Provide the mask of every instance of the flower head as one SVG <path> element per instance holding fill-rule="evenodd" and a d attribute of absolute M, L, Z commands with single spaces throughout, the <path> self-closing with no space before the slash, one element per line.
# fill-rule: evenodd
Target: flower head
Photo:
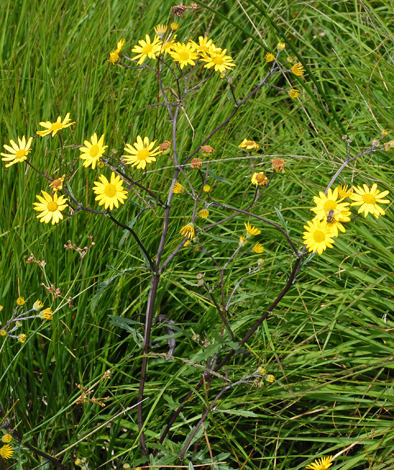
<path fill-rule="evenodd" d="M 331 230 L 331 236 L 336 237 L 338 236 L 338 229 L 343 233 L 347 232 L 341 222 L 350 222 L 350 218 L 351 212 L 346 210 L 338 211 L 330 210 L 332 211 L 327 211 L 327 216 L 326 220 L 327 224 L 327 229 Z"/>
<path fill-rule="evenodd" d="M 156 141 L 150 142 L 148 137 L 144 137 L 144 141 L 138 134 L 137 138 L 137 142 L 133 143 L 134 147 L 129 144 L 126 144 L 125 151 L 132 155 L 123 155 L 123 158 L 126 164 L 132 164 L 132 166 L 137 166 L 137 169 L 145 169 L 147 163 L 151 163 L 157 160 L 154 157 L 160 153 L 159 147 L 153 148 L 156 142 Z"/>
<path fill-rule="evenodd" d="M 63 182 L 65 178 L 65 175 L 64 175 L 60 178 L 56 179 L 52 181 L 49 185 L 55 192 L 63 189 Z"/>
<path fill-rule="evenodd" d="M 23 306 L 26 302 L 27 301 L 23 298 L 25 297 L 18 297 L 17 301 L 16 302 L 18 306 Z"/>
<path fill-rule="evenodd" d="M 206 56 L 202 58 L 202 61 L 206 62 L 205 68 L 210 68 L 214 67 L 214 70 L 222 73 L 226 70 L 231 70 L 232 67 L 236 67 L 236 65 L 231 57 L 231 56 L 226 55 L 227 49 L 222 50 L 211 46 L 208 51 Z"/>
<path fill-rule="evenodd" d="M 156 35 L 162 40 L 166 33 L 168 28 L 167 27 L 167 26 L 163 24 L 163 25 L 160 24 L 155 27 L 154 28 Z"/>
<path fill-rule="evenodd" d="M 99 175 L 100 182 L 95 181 L 94 185 L 96 185 L 93 189 L 94 193 L 97 194 L 96 201 L 99 201 L 99 206 L 104 205 L 105 209 L 111 208 L 109 209 L 112 210 L 114 206 L 117 208 L 119 207 L 119 202 L 124 205 L 124 199 L 127 199 L 127 192 L 123 188 L 123 182 L 120 177 L 121 176 L 116 176 L 114 172 L 112 172 L 110 181 L 103 175 Z"/>
<path fill-rule="evenodd" d="M 17 338 L 19 342 L 23 343 L 21 344 L 25 343 L 25 342 L 27 338 L 28 337 L 24 334 L 19 334 Z"/>
<path fill-rule="evenodd" d="M 199 215 L 202 219 L 206 219 L 209 215 L 209 211 L 206 209 L 202 209 L 199 213 Z"/>
<path fill-rule="evenodd" d="M 269 374 L 266 376 L 266 380 L 271 383 L 273 383 L 275 381 L 275 377 L 273 375 Z"/>
<path fill-rule="evenodd" d="M 38 310 L 42 309 L 43 305 L 43 303 L 39 300 L 38 300 L 33 304 L 33 308 L 34 310 Z"/>
<path fill-rule="evenodd" d="M 314 201 L 317 206 L 311 209 L 316 215 L 316 218 L 319 220 L 325 219 L 330 211 L 334 211 L 336 213 L 344 213 L 348 211 L 349 202 L 341 202 L 341 198 L 338 202 L 338 187 L 333 192 L 330 187 L 326 196 L 323 192 L 319 192 L 319 197 L 314 195 Z"/>
<path fill-rule="evenodd" d="M 249 235 L 253 236 L 261 234 L 261 230 L 260 230 L 255 227 L 250 225 L 249 221 L 248 223 L 245 223 L 246 231 L 247 231 Z"/>
<path fill-rule="evenodd" d="M 196 169 L 200 169 L 202 166 L 202 160 L 199 158 L 193 158 L 191 161 L 191 168 Z"/>
<path fill-rule="evenodd" d="M 174 31 L 178 30 L 179 26 L 179 24 L 175 22 L 172 22 L 170 25 L 171 29 Z"/>
<path fill-rule="evenodd" d="M 264 248 L 262 244 L 260 243 L 256 243 L 253 248 L 253 251 L 258 254 L 262 253 L 264 252 Z"/>
<path fill-rule="evenodd" d="M 8 434 L 6 434 L 2 436 L 1 440 L 2 442 L 7 444 L 11 442 L 13 438 L 12 439 L 12 435 Z"/>
<path fill-rule="evenodd" d="M 11 458 L 14 452 L 12 446 L 7 444 L 7 445 L 2 446 L 0 449 L 0 456 L 5 459 L 7 459 Z"/>
<path fill-rule="evenodd" d="M 176 182 L 173 188 L 172 192 L 175 194 L 179 194 L 183 193 L 184 189 L 183 187 L 180 183 Z"/>
<path fill-rule="evenodd" d="M 104 153 L 105 149 L 109 146 L 104 146 L 104 133 L 98 141 L 96 132 L 91 137 L 91 142 L 85 140 L 84 143 L 85 147 L 78 148 L 82 153 L 79 157 L 84 160 L 83 165 L 85 167 L 92 166 L 92 169 L 95 169 L 96 164 Z"/>
<path fill-rule="evenodd" d="M 201 150 L 203 156 L 205 157 L 209 157 L 211 155 L 209 154 L 215 153 L 215 150 L 209 145 L 204 145 L 206 146 L 202 146 L 200 150 Z"/>
<path fill-rule="evenodd" d="M 289 94 L 290 98 L 295 99 L 299 96 L 299 90 L 297 89 L 294 89 L 290 90 Z"/>
<path fill-rule="evenodd" d="M 251 180 L 252 184 L 260 186 L 260 185 L 264 185 L 268 182 L 268 178 L 266 176 L 263 172 L 255 172 L 252 176 Z"/>
<path fill-rule="evenodd" d="M 108 61 L 109 62 L 111 62 L 114 66 L 119 60 L 119 55 L 121 51 L 121 50 L 125 43 L 125 39 L 121 39 L 117 44 L 117 48 L 114 51 L 110 52 L 110 57 Z"/>
<path fill-rule="evenodd" d="M 277 45 L 277 49 L 278 51 L 282 51 L 286 48 L 286 44 L 281 42 L 280 41 Z"/>
<path fill-rule="evenodd" d="M 248 242 L 247 238 L 246 238 L 242 236 L 240 236 L 239 241 L 239 246 L 242 246 L 246 244 L 247 242 L 248 244 Z"/>
<path fill-rule="evenodd" d="M 181 228 L 180 233 L 182 236 L 186 236 L 190 239 L 193 239 L 195 235 L 194 225 L 191 223 L 190 223 Z"/>
<path fill-rule="evenodd" d="M 41 312 L 40 312 L 39 316 L 43 319 L 48 320 L 52 320 L 53 314 L 51 308 L 46 308 L 46 309 Z"/>
<path fill-rule="evenodd" d="M 173 47 L 171 51 L 169 52 L 174 61 L 179 62 L 181 70 L 186 65 L 195 65 L 195 60 L 197 60 L 198 56 L 192 43 L 187 43 L 187 44 L 177 42 Z"/>
<path fill-rule="evenodd" d="M 165 141 L 159 145 L 159 151 L 163 153 L 163 155 L 166 155 L 170 153 L 171 146 L 171 142 L 167 140 Z"/>
<path fill-rule="evenodd" d="M 311 220 L 313 221 L 308 221 L 306 226 L 303 226 L 306 230 L 303 237 L 305 241 L 307 247 L 310 252 L 315 252 L 317 251 L 320 256 L 324 250 L 325 251 L 327 247 L 332 248 L 334 241 L 331 237 L 332 235 L 330 231 L 327 227 L 327 222 L 325 221 L 320 222 L 316 219 Z"/>
<path fill-rule="evenodd" d="M 211 191 L 211 186 L 207 184 L 203 186 L 203 191 L 206 193 L 210 193 Z"/>
<path fill-rule="evenodd" d="M 255 141 L 244 139 L 240 145 L 237 147 L 241 148 L 245 148 L 247 151 L 258 150 L 259 146 Z"/>
<path fill-rule="evenodd" d="M 348 191 L 348 185 L 339 185 L 338 188 L 338 194 L 340 199 L 344 199 L 352 195 L 353 194 L 353 190 L 352 186 Z"/>
<path fill-rule="evenodd" d="M 265 57 L 267 63 L 268 62 L 273 62 L 275 59 L 275 55 L 272 53 L 267 53 Z"/>
<path fill-rule="evenodd" d="M 281 171 L 283 175 L 285 172 L 284 168 L 285 164 L 285 161 L 282 159 L 278 158 L 272 160 L 272 165 L 276 172 L 280 172 Z"/>
<path fill-rule="evenodd" d="M 299 62 L 298 62 L 292 66 L 291 70 L 294 75 L 299 76 L 303 76 L 304 72 L 304 69 L 301 63 Z"/>
<path fill-rule="evenodd" d="M 387 199 L 383 199 L 389 192 L 388 190 L 381 192 L 377 189 L 377 185 L 375 182 L 370 190 L 365 183 L 362 188 L 359 186 L 353 188 L 355 193 L 353 193 L 349 198 L 355 202 L 351 202 L 351 206 L 361 206 L 358 211 L 359 214 L 363 213 L 365 218 L 369 213 L 374 214 L 377 219 L 381 215 L 385 215 L 385 211 L 377 204 L 388 204 L 390 201 Z"/>
<path fill-rule="evenodd" d="M 2 158 L 2 161 L 7 161 L 6 168 L 12 166 L 13 164 L 20 163 L 26 160 L 28 155 L 31 151 L 30 147 L 33 139 L 31 136 L 27 141 L 24 135 L 21 140 L 18 136 L 18 145 L 12 140 L 10 140 L 11 147 L 5 144 L 4 147 L 10 154 L 2 153 L 0 154 L 5 158 Z"/>
<path fill-rule="evenodd" d="M 52 123 L 49 121 L 44 122 L 40 122 L 39 125 L 46 128 L 46 130 L 42 131 L 37 131 L 36 133 L 42 137 L 43 137 L 52 133 L 52 137 L 56 135 L 58 131 L 71 126 L 72 125 L 76 123 L 74 122 L 69 122 L 72 120 L 69 118 L 70 114 L 68 112 L 63 121 L 61 120 L 61 116 L 58 117 L 56 122 Z"/>
<path fill-rule="evenodd" d="M 67 206 L 67 199 L 62 196 L 58 197 L 56 192 L 53 197 L 46 192 L 41 190 L 43 197 L 39 195 L 36 196 L 39 201 L 32 204 L 36 207 L 33 209 L 42 213 L 37 215 L 37 218 L 41 219 L 40 222 L 48 223 L 52 221 L 52 225 L 59 222 L 63 217 L 62 212 Z"/>
<path fill-rule="evenodd" d="M 4 336 L 3 337 L 7 335 L 7 331 L 3 329 L 4 330 L 0 330 L 0 336 Z"/>
<path fill-rule="evenodd" d="M 331 459 L 332 457 L 330 456 L 328 457 L 323 457 L 320 459 L 316 459 L 315 462 L 312 463 L 306 467 L 307 469 L 314 470 L 325 470 L 329 468 L 332 464 Z"/>
<path fill-rule="evenodd" d="M 160 53 L 161 43 L 160 39 L 156 35 L 152 43 L 151 42 L 150 37 L 147 33 L 146 37 L 146 41 L 140 40 L 137 42 L 141 45 L 135 45 L 131 52 L 137 53 L 137 56 L 133 57 L 132 60 L 138 60 L 138 65 L 140 65 L 144 62 L 147 57 L 151 59 L 156 59 L 156 54 Z"/>
<path fill-rule="evenodd" d="M 199 36 L 199 44 L 195 43 L 194 41 L 190 41 L 197 52 L 205 57 L 206 57 L 206 55 L 212 47 L 212 49 L 218 51 L 222 50 L 218 48 L 213 44 L 212 39 L 209 39 L 205 36 Z"/>

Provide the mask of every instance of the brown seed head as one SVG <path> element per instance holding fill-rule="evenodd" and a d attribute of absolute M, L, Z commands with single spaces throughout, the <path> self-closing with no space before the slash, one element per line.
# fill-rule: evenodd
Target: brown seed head
<path fill-rule="evenodd" d="M 200 7 L 195 3 L 191 3 L 189 6 L 189 8 L 193 10 L 196 10 Z"/>
<path fill-rule="evenodd" d="M 198 169 L 202 167 L 202 160 L 199 158 L 193 158 L 191 161 L 191 168 L 196 169 Z"/>
<path fill-rule="evenodd" d="M 184 12 L 188 11 L 187 10 L 187 7 L 182 4 L 184 3 L 181 3 L 181 4 L 172 8 L 171 13 L 172 15 L 176 15 L 181 18 L 183 17 Z"/>
<path fill-rule="evenodd" d="M 164 151 L 171 147 L 171 142 L 170 142 L 167 140 L 163 142 L 163 143 L 159 145 L 159 149 L 160 151 Z"/>
<path fill-rule="evenodd" d="M 285 173 L 284 166 L 285 165 L 285 161 L 283 159 L 277 158 L 279 159 L 273 159 L 272 162 L 273 168 L 274 168 L 276 172 L 280 172 Z"/>
<path fill-rule="evenodd" d="M 215 151 L 211 146 L 207 145 L 201 147 L 201 151 L 203 154 L 207 154 L 214 153 Z"/>

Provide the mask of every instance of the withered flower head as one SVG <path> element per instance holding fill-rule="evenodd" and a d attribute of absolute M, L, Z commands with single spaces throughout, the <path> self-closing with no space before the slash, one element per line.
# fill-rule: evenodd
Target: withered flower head
<path fill-rule="evenodd" d="M 286 162 L 282 159 L 278 158 L 279 159 L 273 159 L 272 162 L 273 167 L 277 173 L 281 171 L 284 175 L 285 171 L 284 169 L 285 163 Z"/>
<path fill-rule="evenodd" d="M 193 158 L 191 161 L 191 168 L 196 169 L 198 169 L 202 167 L 202 160 L 199 158 Z"/>
<path fill-rule="evenodd" d="M 189 7 L 189 8 L 193 10 L 196 10 L 200 7 L 195 3 L 191 3 Z"/>
<path fill-rule="evenodd" d="M 201 151 L 204 157 L 205 156 L 210 156 L 208 155 L 215 152 L 215 151 L 211 146 L 207 145 L 201 147 Z"/>
<path fill-rule="evenodd" d="M 187 10 L 187 7 L 182 4 L 184 3 L 181 3 L 181 4 L 172 8 L 171 13 L 172 15 L 176 15 L 181 18 L 183 17 L 184 12 L 188 11 Z"/>
<path fill-rule="evenodd" d="M 159 151 L 163 152 L 164 155 L 168 155 L 166 154 L 170 153 L 171 144 L 172 143 L 167 140 L 165 141 L 159 145 Z"/>
<path fill-rule="evenodd" d="M 60 178 L 56 179 L 55 180 L 51 182 L 49 186 L 56 192 L 56 191 L 64 189 L 63 188 L 63 182 L 64 180 L 66 175 L 64 175 Z"/>

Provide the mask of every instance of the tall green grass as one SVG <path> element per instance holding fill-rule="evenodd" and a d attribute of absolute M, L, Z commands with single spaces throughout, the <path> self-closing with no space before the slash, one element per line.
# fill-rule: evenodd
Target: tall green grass
<path fill-rule="evenodd" d="M 235 356 L 222 373 L 234 382 L 262 365 L 279 380 L 269 386 L 242 385 L 226 393 L 204 426 L 212 453 L 219 469 L 302 469 L 315 458 L 349 449 L 335 460 L 334 469 L 392 468 L 394 448 L 391 410 L 393 402 L 393 214 L 389 207 L 385 218 L 359 217 L 323 256 L 315 256 L 301 272 L 290 292 L 249 342 L 244 353 Z M 139 251 L 130 237 L 120 244 L 123 232 L 106 218 L 82 213 L 54 227 L 38 223 L 31 204 L 46 184 L 24 165 L 15 165 L 7 170 L 1 165 L 0 242 L 1 322 L 6 322 L 19 295 L 59 307 L 59 298 L 53 302 L 41 284 L 53 283 L 75 299 L 58 310 L 51 324 L 30 323 L 30 339 L 24 344 L 1 340 L 0 401 L 6 410 L 15 403 L 13 424 L 34 447 L 54 455 L 62 452 L 63 463 L 70 469 L 75 457 L 87 457 L 90 468 L 121 468 L 125 461 L 134 466 L 143 464 L 134 409 L 84 438 L 122 410 L 136 402 L 141 358 L 138 337 L 110 323 L 110 314 L 141 322 L 136 331 L 142 334 L 150 275 L 136 268 L 117 278 L 91 308 L 98 284 L 121 270 L 144 265 Z M 208 33 L 220 47 L 227 48 L 238 65 L 232 74 L 238 96 L 245 96 L 267 72 L 261 41 L 271 51 L 279 39 L 288 39 L 314 75 L 299 81 L 300 101 L 293 101 L 269 88 L 257 94 L 210 143 L 217 150 L 211 169 L 230 184 L 211 179 L 214 198 L 244 207 L 251 199 L 249 164 L 237 147 L 244 137 L 260 142 L 262 157 L 255 162 L 263 172 L 271 168 L 271 155 L 281 155 L 286 161 L 286 174 L 276 176 L 255 212 L 280 224 L 275 206 L 287 222 L 291 238 L 301 243 L 304 223 L 311 218 L 312 197 L 325 187 L 346 155 L 343 132 L 353 139 L 353 157 L 384 129 L 394 129 L 391 101 L 393 78 L 392 4 L 388 1 L 274 2 L 215 0 L 203 8 L 181 20 L 178 36 L 182 41 Z M 128 71 L 105 62 L 119 39 L 126 38 L 125 54 L 158 23 L 168 23 L 173 2 L 149 1 L 5 1 L 0 4 L 1 33 L 0 38 L 0 132 L 2 143 L 36 132 L 39 123 L 70 112 L 77 125 L 63 133 L 66 146 L 80 144 L 95 132 L 106 134 L 106 143 L 121 156 L 124 144 L 142 133 L 161 142 L 172 137 L 165 109 L 154 110 L 158 92 L 155 77 L 147 71 Z M 179 333 L 174 362 L 158 358 L 149 361 L 145 408 L 147 442 L 152 450 L 176 407 L 200 379 L 202 371 L 181 359 L 193 360 L 199 349 L 192 336 L 197 333 L 212 346 L 220 338 L 221 324 L 209 298 L 197 286 L 196 273 L 203 272 L 212 283 L 217 278 L 214 264 L 201 253 L 183 250 L 161 279 L 156 309 L 176 322 Z M 263 271 L 245 282 L 229 319 L 239 340 L 272 302 L 285 284 L 292 262 L 281 235 L 266 228 L 258 239 L 265 246 Z M 180 120 L 180 150 L 184 157 L 233 110 L 223 81 L 216 77 L 188 102 L 186 110 L 195 131 L 195 138 L 185 115 Z M 185 407 L 153 465 L 173 464 L 187 436 L 205 408 L 225 384 L 216 378 Z M 380 188 L 393 191 L 392 153 L 381 153 L 358 161 L 341 175 L 340 184 L 378 183 Z M 228 258 L 248 219 L 242 216 L 211 232 L 223 241 L 202 236 L 201 240 L 219 261 Z M 78 170 L 71 184 L 75 196 L 94 208 L 93 182 L 101 171 L 82 170 L 77 149 L 66 150 L 67 172 Z M 60 149 L 57 138 L 37 139 L 33 141 L 32 161 L 41 171 L 53 174 Z M 138 233 L 152 252 L 156 250 L 164 216 L 160 208 L 139 218 Z M 182 196 L 175 199 L 167 255 L 175 245 L 180 227 L 190 219 L 191 202 Z M 149 175 L 150 186 L 165 195 L 171 181 L 170 160 L 160 156 Z M 81 394 L 75 383 L 87 387 L 98 382 L 108 368 L 113 377 L 95 386 L 94 397 L 110 397 L 104 409 L 91 403 L 76 406 L 73 402 Z M 132 220 L 145 202 L 135 193 L 116 215 L 124 224 Z M 188 451 L 194 464 L 212 462 L 203 433 Z M 87 235 L 94 235 L 95 245 L 81 262 L 77 253 L 63 249 L 68 239 L 80 246 L 87 245 Z M 228 290 L 256 259 L 252 257 L 236 261 L 226 285 Z M 34 468 L 44 462 L 30 451 L 20 450 L 18 468 Z M 163 329 L 155 325 L 152 344 L 154 352 L 167 352 Z M 31 253 L 47 262 L 45 272 L 23 258 Z M 229 213 L 212 210 L 209 221 L 216 221 Z M 290 87 L 280 76 L 272 83 Z"/>

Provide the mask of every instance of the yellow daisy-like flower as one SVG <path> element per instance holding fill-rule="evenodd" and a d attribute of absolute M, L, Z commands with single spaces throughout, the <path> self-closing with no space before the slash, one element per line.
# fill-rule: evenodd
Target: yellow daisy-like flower
<path fill-rule="evenodd" d="M 55 192 L 63 189 L 63 182 L 65 178 L 65 175 L 64 175 L 60 178 L 56 179 L 52 181 L 49 185 Z"/>
<path fill-rule="evenodd" d="M 180 183 L 176 182 L 175 184 L 172 192 L 175 194 L 179 194 L 183 193 L 184 189 L 182 185 Z"/>
<path fill-rule="evenodd" d="M 259 145 L 254 141 L 244 139 L 240 145 L 237 147 L 241 148 L 245 148 L 248 151 L 256 150 L 256 152 L 259 148 Z"/>
<path fill-rule="evenodd" d="M 207 184 L 208 185 L 204 185 L 203 187 L 203 191 L 206 193 L 210 193 L 211 191 L 211 186 Z"/>
<path fill-rule="evenodd" d="M 282 51 L 286 48 L 286 44 L 285 43 L 281 43 L 281 42 L 277 44 L 277 49 L 278 51 Z"/>
<path fill-rule="evenodd" d="M 174 31 L 178 30 L 179 26 L 179 24 L 175 22 L 172 22 L 170 26 L 173 31 Z"/>
<path fill-rule="evenodd" d="M 262 253 L 264 252 L 264 248 L 262 244 L 260 243 L 256 243 L 253 248 L 253 251 L 258 254 Z"/>
<path fill-rule="evenodd" d="M 353 194 L 353 190 L 352 186 L 348 191 L 348 185 L 339 185 L 338 188 L 338 194 L 341 199 L 344 199 L 348 197 L 352 194 Z"/>
<path fill-rule="evenodd" d="M 270 374 L 266 376 L 266 380 L 271 383 L 273 383 L 275 381 L 275 377 L 272 375 Z"/>
<path fill-rule="evenodd" d="M 198 53 L 202 54 L 205 58 L 208 51 L 209 53 L 210 48 L 211 48 L 218 51 L 221 50 L 215 46 L 212 41 L 212 39 L 207 40 L 209 39 L 207 37 L 199 36 L 199 44 L 198 44 L 191 40 L 191 43 Z"/>
<path fill-rule="evenodd" d="M 5 330 L 1 330 L 0 332 L 0 336 L 4 336 L 3 337 L 7 335 L 7 331 Z"/>
<path fill-rule="evenodd" d="M 160 24 L 155 27 L 154 28 L 156 35 L 162 40 L 166 33 L 168 28 L 167 27 L 166 25 L 162 25 Z"/>
<path fill-rule="evenodd" d="M 145 169 L 147 163 L 151 163 L 157 160 L 156 159 L 155 156 L 162 152 L 159 150 L 159 147 L 153 148 L 156 142 L 156 141 L 150 142 L 148 137 L 144 137 L 144 142 L 138 134 L 137 138 L 137 142 L 135 142 L 133 148 L 130 144 L 126 144 L 125 151 L 132 155 L 124 155 L 122 156 L 126 164 L 132 164 L 132 166 L 137 166 L 137 169 Z"/>
<path fill-rule="evenodd" d="M 337 202 L 338 196 L 338 188 L 335 188 L 334 192 L 330 187 L 326 196 L 323 192 L 319 192 L 319 197 L 314 195 L 314 200 L 316 207 L 311 209 L 316 215 L 316 219 L 321 220 L 326 218 L 329 211 L 344 213 L 348 211 L 349 202 L 341 202 L 342 198 Z"/>
<path fill-rule="evenodd" d="M 206 209 L 204 209 L 199 212 L 199 216 L 203 219 L 206 219 L 209 215 L 209 211 Z"/>
<path fill-rule="evenodd" d="M 316 218 L 311 221 L 308 221 L 306 226 L 303 227 L 307 230 L 304 233 L 303 239 L 304 239 L 307 247 L 310 252 L 315 252 L 317 251 L 320 256 L 327 247 L 332 248 L 334 241 L 331 237 L 332 235 L 327 226 L 326 221 L 319 222 Z"/>
<path fill-rule="evenodd" d="M 46 191 L 41 191 L 43 196 L 37 195 L 37 199 L 41 202 L 37 203 L 38 202 L 33 203 L 34 207 L 34 210 L 41 212 L 37 217 L 37 218 L 41 219 L 40 222 L 48 223 L 52 221 L 52 225 L 59 222 L 63 217 L 62 212 L 67 206 L 67 199 L 62 196 L 58 197 L 57 193 L 55 193 L 53 198 Z"/>
<path fill-rule="evenodd" d="M 297 89 L 294 89 L 290 90 L 289 94 L 290 98 L 295 99 L 299 96 L 299 90 Z"/>
<path fill-rule="evenodd" d="M 268 178 L 266 176 L 263 172 L 255 172 L 252 176 L 251 180 L 252 184 L 257 185 L 264 185 L 268 182 Z"/>
<path fill-rule="evenodd" d="M 186 236 L 190 239 L 193 239 L 195 235 L 194 225 L 191 223 L 190 223 L 181 228 L 180 233 L 182 236 Z"/>
<path fill-rule="evenodd" d="M 270 63 L 268 62 L 273 62 L 275 59 L 275 55 L 272 53 L 267 53 L 265 57 L 266 61 L 266 62 Z"/>
<path fill-rule="evenodd" d="M 28 337 L 24 334 L 22 334 L 18 335 L 18 338 L 17 338 L 19 342 L 23 343 L 21 344 L 25 343 L 25 342 L 27 338 Z"/>
<path fill-rule="evenodd" d="M 48 320 L 52 320 L 53 314 L 51 308 L 47 308 L 41 312 L 39 314 L 42 319 Z"/>
<path fill-rule="evenodd" d="M 109 62 L 111 62 L 114 66 L 119 60 L 119 55 L 121 51 L 121 50 L 125 43 L 125 39 L 123 39 L 117 43 L 117 47 L 114 51 L 110 52 L 110 57 L 108 61 Z"/>
<path fill-rule="evenodd" d="M 239 239 L 239 246 L 242 246 L 246 244 L 247 242 L 248 244 L 248 240 L 244 237 L 242 235 Z"/>
<path fill-rule="evenodd" d="M 208 63 L 204 67 L 208 69 L 214 67 L 214 70 L 222 73 L 226 70 L 231 70 L 232 67 L 236 67 L 236 65 L 231 57 L 231 56 L 226 55 L 227 49 L 222 50 L 215 48 L 211 46 L 206 56 L 201 60 Z"/>
<path fill-rule="evenodd" d="M 174 38 L 175 40 L 176 36 L 175 34 L 174 37 L 170 40 L 169 40 L 162 44 L 161 48 L 160 53 L 164 53 L 165 55 L 169 53 L 174 50 L 175 43 Z"/>
<path fill-rule="evenodd" d="M 18 297 L 17 301 L 16 302 L 18 306 L 23 306 L 26 302 L 27 301 L 23 298 L 25 297 Z"/>
<path fill-rule="evenodd" d="M 33 308 L 34 310 L 38 310 L 42 309 L 42 308 L 44 304 L 39 300 L 38 300 L 33 304 Z"/>
<path fill-rule="evenodd" d="M 31 136 L 27 141 L 24 135 L 21 140 L 18 136 L 18 140 L 19 146 L 12 140 L 10 140 L 11 147 L 5 144 L 4 147 L 10 154 L 2 153 L 0 154 L 5 158 L 2 158 L 2 161 L 6 161 L 10 163 L 5 165 L 6 168 L 12 166 L 13 164 L 20 163 L 26 160 L 28 155 L 31 151 L 30 147 L 33 139 Z"/>
<path fill-rule="evenodd" d="M 299 62 L 298 62 L 292 66 L 291 70 L 294 75 L 299 76 L 303 76 L 304 74 L 304 69 L 301 63 Z"/>
<path fill-rule="evenodd" d="M 137 42 L 141 45 L 135 45 L 131 52 L 137 53 L 137 56 L 133 57 L 132 60 L 136 60 L 139 59 L 138 64 L 139 66 L 144 62 L 147 57 L 151 59 L 156 59 L 156 54 L 160 53 L 161 45 L 161 41 L 156 35 L 152 43 L 149 35 L 147 33 L 146 37 L 146 41 L 140 40 Z"/>
<path fill-rule="evenodd" d="M 91 137 L 91 142 L 85 140 L 84 143 L 85 147 L 78 148 L 82 153 L 79 157 L 84 160 L 83 165 L 85 167 L 92 165 L 92 169 L 95 169 L 96 165 L 100 158 L 104 153 L 105 149 L 109 146 L 102 145 L 104 144 L 104 134 L 100 137 L 99 141 L 97 138 L 97 134 L 95 132 Z"/>
<path fill-rule="evenodd" d="M 253 236 L 261 234 L 261 230 L 260 230 L 253 226 L 252 227 L 248 221 L 247 225 L 245 222 L 245 226 L 247 231 L 249 235 Z"/>
<path fill-rule="evenodd" d="M 1 440 L 2 442 L 7 444 L 11 442 L 13 438 L 12 439 L 12 435 L 8 434 L 6 434 L 2 436 Z"/>
<path fill-rule="evenodd" d="M 14 451 L 11 445 L 5 445 L 0 448 L 0 456 L 5 459 L 7 459 L 11 458 L 14 452 Z"/>
<path fill-rule="evenodd" d="M 373 214 L 377 219 L 381 215 L 385 215 L 385 211 L 377 204 L 387 204 L 391 202 L 387 199 L 382 199 L 389 194 L 388 190 L 381 192 L 377 189 L 377 185 L 375 182 L 370 190 L 366 184 L 363 185 L 363 188 L 359 186 L 353 188 L 355 193 L 354 193 L 349 197 L 353 201 L 350 206 L 361 206 L 358 211 L 359 214 L 364 213 L 365 218 L 369 213 Z"/>
<path fill-rule="evenodd" d="M 43 137 L 52 133 L 52 137 L 56 135 L 58 131 L 71 126 L 72 125 L 76 123 L 74 122 L 69 122 L 72 120 L 69 118 L 70 114 L 68 112 L 63 121 L 61 120 L 61 116 L 58 117 L 56 122 L 54 123 L 49 122 L 51 121 L 44 122 L 40 122 L 39 125 L 48 129 L 41 131 L 37 131 L 36 133 L 42 137 Z"/>
<path fill-rule="evenodd" d="M 186 65 L 195 65 L 195 60 L 197 60 L 198 56 L 193 45 L 190 42 L 186 44 L 179 42 L 175 44 L 170 52 L 171 57 L 177 62 L 179 62 L 181 70 Z"/>
<path fill-rule="evenodd" d="M 329 468 L 332 464 L 331 459 L 332 457 L 330 456 L 328 457 L 323 457 L 320 459 L 314 460 L 316 461 L 312 463 L 306 467 L 307 469 L 312 470 L 325 470 Z"/>
<path fill-rule="evenodd" d="M 94 193 L 98 195 L 94 200 L 99 201 L 99 205 L 105 205 L 105 210 L 109 207 L 111 211 L 115 205 L 117 209 L 119 206 L 119 202 L 124 205 L 124 199 L 127 199 L 127 192 L 123 188 L 123 182 L 120 177 L 121 176 L 116 176 L 114 172 L 112 172 L 110 182 L 107 179 L 104 175 L 100 175 L 99 178 L 101 182 L 95 182 L 95 186 L 93 189 Z"/>

